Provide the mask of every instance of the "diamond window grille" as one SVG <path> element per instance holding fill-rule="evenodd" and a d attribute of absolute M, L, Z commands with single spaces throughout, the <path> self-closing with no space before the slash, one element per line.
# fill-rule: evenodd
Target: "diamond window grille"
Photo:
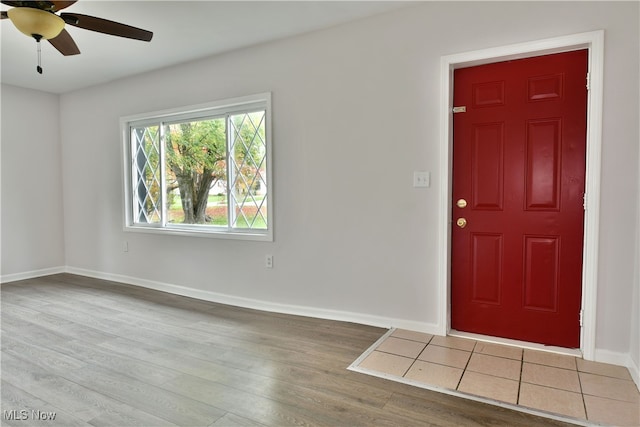
<path fill-rule="evenodd" d="M 133 127 L 131 133 L 133 152 L 132 159 L 134 175 L 133 181 L 134 185 L 133 191 L 135 195 L 134 218 L 137 223 L 159 223 L 162 219 L 162 191 L 161 168 L 160 135 L 160 126 Z"/>
<path fill-rule="evenodd" d="M 129 169 L 125 181 L 127 185 L 127 227 L 141 226 L 149 230 L 165 230 L 192 235 L 219 234 L 236 235 L 243 239 L 272 239 L 268 201 L 270 177 L 267 138 L 270 98 L 268 93 L 235 100 L 231 103 L 217 102 L 208 107 L 160 114 L 150 113 L 145 116 L 139 115 L 129 121 L 122 120 L 129 128 L 126 144 Z M 181 133 L 176 135 L 178 127 Z"/>
<path fill-rule="evenodd" d="M 231 226 L 237 228 L 267 228 L 267 209 L 266 154 L 265 129 L 265 110 L 260 111 L 233 115 L 229 116 L 229 148 L 228 152 L 229 196 L 229 214 Z"/>

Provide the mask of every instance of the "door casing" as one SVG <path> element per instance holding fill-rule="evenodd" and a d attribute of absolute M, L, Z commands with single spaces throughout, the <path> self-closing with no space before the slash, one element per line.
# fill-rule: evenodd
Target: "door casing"
<path fill-rule="evenodd" d="M 586 48 L 589 52 L 588 68 L 589 78 L 584 81 L 589 84 L 587 107 L 586 174 L 585 185 L 585 218 L 583 247 L 581 351 L 585 360 L 594 360 L 595 355 L 598 258 L 600 194 L 602 114 L 603 84 L 604 30 L 595 31 L 445 56 L 441 57 L 440 132 L 440 147 L 439 163 L 442 168 L 439 174 L 440 187 L 439 238 L 439 272 L 438 285 L 439 303 L 438 334 L 447 335 L 451 329 L 451 300 L 450 296 L 451 272 L 452 157 L 453 137 L 453 71 L 457 68 L 466 67 Z"/>

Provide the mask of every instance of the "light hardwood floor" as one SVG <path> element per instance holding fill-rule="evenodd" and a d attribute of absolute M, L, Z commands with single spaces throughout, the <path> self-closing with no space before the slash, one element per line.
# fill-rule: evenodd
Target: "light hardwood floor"
<path fill-rule="evenodd" d="M 269 313 L 211 303 L 116 283 L 67 274 L 62 274 L 1 285 L 1 333 L 2 425 L 19 426 L 277 426 L 300 425 L 349 426 L 487 425 L 536 426 L 565 424 L 506 409 L 442 394 L 349 371 L 345 369 L 384 333 L 383 329 L 348 323 Z M 55 421 L 36 420 L 38 410 L 43 418 L 50 412 L 55 412 Z"/>

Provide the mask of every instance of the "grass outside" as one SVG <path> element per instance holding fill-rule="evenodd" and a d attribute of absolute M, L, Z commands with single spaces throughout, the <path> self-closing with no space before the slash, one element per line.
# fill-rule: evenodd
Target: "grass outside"
<path fill-rule="evenodd" d="M 235 226 L 237 228 L 267 229 L 267 225 L 264 219 L 267 215 L 266 206 L 263 205 L 261 209 L 262 216 L 258 215 L 258 208 L 254 206 L 247 206 L 243 207 L 242 212 L 244 216 L 239 214 Z M 208 225 L 228 226 L 226 196 L 209 196 L 209 204 L 206 210 L 207 215 L 210 219 Z M 168 211 L 169 223 L 182 223 L 184 219 L 184 215 L 181 205 L 180 199 L 176 198 L 177 202 L 172 203 Z M 253 225 L 250 224 L 253 220 Z"/>

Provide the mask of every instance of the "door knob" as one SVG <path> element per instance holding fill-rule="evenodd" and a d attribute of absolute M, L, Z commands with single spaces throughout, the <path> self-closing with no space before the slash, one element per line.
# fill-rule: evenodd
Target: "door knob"
<path fill-rule="evenodd" d="M 456 203 L 456 205 L 460 208 L 465 208 L 467 205 L 467 201 L 465 199 L 461 198 Z"/>
<path fill-rule="evenodd" d="M 456 222 L 457 226 L 461 228 L 464 228 L 467 224 L 467 220 L 464 218 L 458 218 Z"/>

